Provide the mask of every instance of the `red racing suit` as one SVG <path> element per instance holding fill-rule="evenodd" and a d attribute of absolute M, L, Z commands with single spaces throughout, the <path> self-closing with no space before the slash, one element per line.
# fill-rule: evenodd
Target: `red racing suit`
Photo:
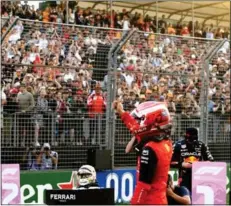
<path fill-rule="evenodd" d="M 138 159 L 137 168 L 137 184 L 130 204 L 139 204 L 146 205 L 144 204 L 162 205 L 167 204 L 166 192 L 167 186 L 168 173 L 170 168 L 170 164 L 173 152 L 172 147 L 172 141 L 164 139 L 160 141 L 155 141 L 155 138 L 146 143 L 141 150 L 141 155 Z M 129 115 L 130 114 L 126 112 L 121 115 L 122 122 L 123 121 L 129 130 L 133 133 L 134 131 L 139 129 L 139 125 L 137 121 L 133 117 Z M 138 143 L 142 139 L 138 136 L 136 136 Z"/>

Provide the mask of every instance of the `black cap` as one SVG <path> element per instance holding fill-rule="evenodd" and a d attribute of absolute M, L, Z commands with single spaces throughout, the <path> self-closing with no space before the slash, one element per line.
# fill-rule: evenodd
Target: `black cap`
<path fill-rule="evenodd" d="M 187 128 L 186 131 L 186 136 L 188 134 L 190 136 L 198 136 L 198 130 L 195 128 Z"/>
<path fill-rule="evenodd" d="M 189 142 L 193 142 L 198 140 L 198 130 L 195 128 L 188 128 L 186 129 L 186 133 L 185 137 L 186 135 L 186 140 Z"/>

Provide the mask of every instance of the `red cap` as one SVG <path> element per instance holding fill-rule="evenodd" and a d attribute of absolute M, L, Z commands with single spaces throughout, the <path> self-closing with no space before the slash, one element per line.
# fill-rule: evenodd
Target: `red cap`
<path fill-rule="evenodd" d="M 17 88 L 14 88 L 10 89 L 10 94 L 18 94 L 19 90 Z"/>
<path fill-rule="evenodd" d="M 82 95 L 83 93 L 83 91 L 79 90 L 75 93 L 78 95 Z"/>
<path fill-rule="evenodd" d="M 125 68 L 129 71 L 134 71 L 135 67 L 134 69 L 134 65 L 130 65 Z"/>

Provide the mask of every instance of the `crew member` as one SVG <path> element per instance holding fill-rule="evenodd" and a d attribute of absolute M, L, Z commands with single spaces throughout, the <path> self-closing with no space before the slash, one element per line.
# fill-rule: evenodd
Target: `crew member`
<path fill-rule="evenodd" d="M 214 161 L 213 157 L 210 152 L 208 146 L 206 146 L 203 142 L 198 140 L 198 130 L 195 128 L 187 128 L 184 140 L 181 140 L 175 143 L 174 148 L 174 150 L 172 158 L 171 167 L 180 169 L 179 170 L 179 182 L 180 186 L 185 186 L 191 193 L 192 179 L 192 164 L 193 162 L 202 161 Z"/>

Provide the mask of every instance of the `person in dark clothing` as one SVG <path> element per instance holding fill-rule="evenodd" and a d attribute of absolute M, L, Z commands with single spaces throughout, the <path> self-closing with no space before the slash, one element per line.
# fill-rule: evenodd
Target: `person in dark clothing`
<path fill-rule="evenodd" d="M 168 205 L 187 205 L 191 204 L 190 193 L 188 189 L 186 187 L 182 186 L 175 186 L 173 185 L 173 181 L 171 175 L 168 175 L 167 190 L 167 195 Z"/>
<path fill-rule="evenodd" d="M 83 143 L 83 127 L 84 117 L 86 113 L 87 109 L 86 107 L 86 103 L 83 98 L 82 96 L 83 92 L 80 90 L 79 90 L 73 94 L 74 98 L 70 103 L 70 110 L 72 114 L 74 123 L 72 124 L 74 128 L 75 134 L 76 144 L 78 145 L 82 145 Z"/>
<path fill-rule="evenodd" d="M 123 107 L 125 111 L 130 111 L 134 108 L 131 106 L 131 101 L 129 96 L 126 92 L 123 96 Z"/>
<path fill-rule="evenodd" d="M 26 146 L 30 145 L 34 140 L 34 134 L 33 136 L 34 130 L 33 125 L 31 121 L 31 115 L 34 113 L 32 112 L 35 106 L 34 98 L 32 94 L 29 92 L 28 92 L 25 84 L 21 84 L 20 87 L 20 92 L 17 97 L 18 104 L 20 113 L 18 115 L 18 119 L 20 140 L 22 144 L 23 147 L 23 141 L 25 137 L 25 142 Z M 26 134 L 24 138 L 24 135 L 24 131 L 26 131 Z"/>
<path fill-rule="evenodd" d="M 162 19 L 159 20 L 158 23 L 159 28 L 163 28 L 161 27 L 166 28 L 167 26 L 167 22 L 165 20 L 165 15 L 162 15 Z"/>
<path fill-rule="evenodd" d="M 6 100 L 6 104 L 3 105 L 3 111 L 4 111 L 3 115 L 4 123 L 4 127 L 2 133 L 2 137 L 1 139 L 2 145 L 7 144 L 13 145 L 14 139 L 14 129 L 13 129 L 16 122 L 15 121 L 15 115 L 14 115 L 18 110 L 18 104 L 16 101 L 17 94 L 15 93 L 10 93 Z"/>
<path fill-rule="evenodd" d="M 36 110 L 35 108 L 36 114 L 36 123 L 39 129 L 39 141 L 42 142 L 47 142 L 48 139 L 47 134 L 48 128 L 47 126 L 49 125 L 47 111 L 48 113 L 48 102 L 46 96 L 46 92 L 45 90 L 41 90 L 39 95 L 37 99 L 36 106 Z"/>
<path fill-rule="evenodd" d="M 57 106 L 57 102 L 54 97 L 55 90 L 54 89 L 52 90 L 48 90 L 47 96 L 48 106 L 48 112 L 44 113 L 43 117 L 44 125 L 43 129 L 40 132 L 42 136 L 43 143 L 46 142 L 50 142 L 48 141 L 52 136 L 52 118 L 54 118 L 55 111 Z"/>
<path fill-rule="evenodd" d="M 57 106 L 57 102 L 54 97 L 55 92 L 53 89 L 52 91 L 48 91 L 48 98 L 47 96 L 48 104 L 48 111 L 54 112 L 55 111 Z"/>
<path fill-rule="evenodd" d="M 16 112 L 17 112 L 18 108 L 18 103 L 16 101 L 17 94 L 11 94 L 7 97 L 7 101 L 5 102 L 7 102 L 4 106 L 4 107 L 3 111 L 7 113 L 8 114 L 12 114 Z"/>
<path fill-rule="evenodd" d="M 192 179 L 192 163 L 198 161 L 214 161 L 213 157 L 210 152 L 208 147 L 203 142 L 198 140 L 198 130 L 195 128 L 187 128 L 186 130 L 185 139 L 179 141 L 175 143 L 174 148 L 171 164 L 171 167 L 180 169 L 179 170 L 179 178 L 180 186 L 185 186 L 191 193 Z"/>

